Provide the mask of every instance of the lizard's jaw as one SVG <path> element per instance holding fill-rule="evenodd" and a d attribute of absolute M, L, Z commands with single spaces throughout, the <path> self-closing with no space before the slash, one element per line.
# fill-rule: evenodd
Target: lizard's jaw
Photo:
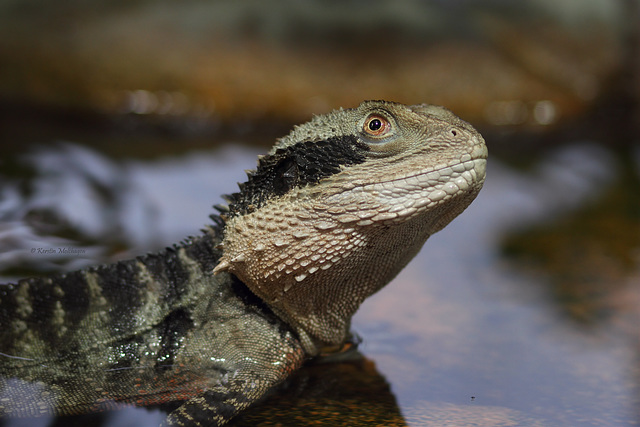
<path fill-rule="evenodd" d="M 338 206 L 344 206 L 345 213 L 336 214 L 336 220 L 345 223 L 353 222 L 358 226 L 368 226 L 374 224 L 389 226 L 409 220 L 433 210 L 440 205 L 446 204 L 452 199 L 464 196 L 477 195 L 483 183 L 486 171 L 486 158 L 467 154 L 458 161 L 454 161 L 384 180 L 351 188 L 328 197 L 325 203 L 336 211 Z M 348 212 L 348 206 L 358 206 L 357 212 Z M 463 210 L 466 204 L 460 206 Z"/>

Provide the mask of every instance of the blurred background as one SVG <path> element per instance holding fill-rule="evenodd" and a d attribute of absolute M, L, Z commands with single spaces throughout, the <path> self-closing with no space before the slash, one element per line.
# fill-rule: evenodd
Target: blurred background
<path fill-rule="evenodd" d="M 354 319 L 354 328 L 363 338 L 364 362 L 306 370 L 283 394 L 237 421 L 237 425 L 306 425 L 312 419 L 319 425 L 486 425 L 623 426 L 640 424 L 640 4 L 637 0 L 399 0 L 286 0 L 230 2 L 218 0 L 82 1 L 0 0 L 0 273 L 4 282 L 127 258 L 169 245 L 199 231 L 223 193 L 234 192 L 246 169 L 255 168 L 255 158 L 295 124 L 338 107 L 353 107 L 366 98 L 444 105 L 478 128 L 488 142 L 490 157 L 487 184 L 474 204 L 445 230 L 431 238 L 414 262 L 390 285 L 366 303 Z M 154 425 L 163 415 L 139 410 L 105 415 L 103 425 Z M 54 425 L 70 425 L 75 421 L 63 418 Z"/>

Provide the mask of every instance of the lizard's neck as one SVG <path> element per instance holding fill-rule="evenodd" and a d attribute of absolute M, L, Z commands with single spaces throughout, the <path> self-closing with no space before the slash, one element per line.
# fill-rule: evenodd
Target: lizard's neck
<path fill-rule="evenodd" d="M 351 319 L 364 300 L 378 291 L 393 279 L 400 271 L 418 252 L 428 237 L 427 229 L 408 222 L 397 227 L 371 226 L 367 229 L 357 228 L 346 236 L 342 242 L 326 249 L 337 255 L 329 262 L 309 264 L 314 273 L 299 282 L 290 282 L 290 289 L 274 297 L 273 309 L 297 330 L 307 351 L 312 354 L 324 347 L 340 346 L 348 335 Z M 283 277 L 282 282 L 287 283 L 290 279 Z M 257 292 L 265 292 L 261 288 Z M 328 240 L 334 236 L 327 236 Z"/>
<path fill-rule="evenodd" d="M 354 204 L 357 209 L 322 207 L 318 204 L 306 203 L 293 194 L 291 203 L 283 203 L 288 209 L 279 209 L 279 204 L 248 214 L 230 219 L 225 230 L 224 256 L 220 266 L 236 275 L 279 316 L 296 330 L 308 354 L 315 355 L 324 347 L 339 346 L 346 339 L 351 318 L 363 301 L 390 281 L 417 253 L 430 235 L 441 228 L 460 212 L 451 211 L 464 204 L 449 204 L 433 209 L 432 215 L 402 219 Z"/>

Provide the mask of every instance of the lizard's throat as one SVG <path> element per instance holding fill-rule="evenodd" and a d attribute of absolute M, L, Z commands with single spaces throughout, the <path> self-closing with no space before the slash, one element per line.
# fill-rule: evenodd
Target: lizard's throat
<path fill-rule="evenodd" d="M 308 354 L 316 354 L 321 347 L 341 345 L 347 334 L 351 318 L 362 302 L 389 282 L 412 259 L 435 229 L 441 227 L 440 220 L 445 212 L 437 215 L 420 215 L 406 221 L 392 223 L 388 220 L 375 221 L 371 218 L 340 222 L 335 214 L 311 215 L 308 210 L 292 208 L 286 211 L 270 212 L 263 210 L 229 219 L 223 244 L 224 254 L 214 272 L 226 270 L 234 274 L 271 307 L 274 312 L 294 328 L 300 337 Z"/>
<path fill-rule="evenodd" d="M 224 244 L 224 256 L 220 264 L 240 279 L 278 315 L 295 329 L 302 341 L 306 351 L 311 354 L 317 353 L 320 347 L 340 345 L 347 335 L 351 317 L 365 299 L 388 283 L 415 255 L 429 236 L 427 228 L 408 223 L 391 227 L 382 223 L 362 226 L 340 224 L 329 228 L 329 222 L 319 226 L 324 230 L 309 231 L 299 223 L 293 228 L 286 229 L 287 219 L 271 222 L 272 226 L 283 226 L 282 233 L 262 233 L 259 228 L 249 226 L 247 221 L 232 221 L 227 227 L 234 226 L 233 236 L 227 235 Z M 242 232 L 245 228 L 253 230 L 250 235 Z"/>

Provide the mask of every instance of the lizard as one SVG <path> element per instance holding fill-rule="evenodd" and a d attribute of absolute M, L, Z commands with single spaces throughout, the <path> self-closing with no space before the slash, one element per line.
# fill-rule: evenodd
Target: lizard
<path fill-rule="evenodd" d="M 474 200 L 484 182 L 488 150 L 480 133 L 444 107 L 422 104 L 409 106 L 387 101 L 365 101 L 355 108 L 335 110 L 296 127 L 259 158 L 257 167 L 217 211 L 199 236 L 192 237 L 161 252 L 48 277 L 24 279 L 0 286 L 0 415 L 9 417 L 87 413 L 132 404 L 141 406 L 177 403 L 164 422 L 171 426 L 221 426 L 266 395 L 312 357 L 339 350 L 348 339 L 350 320 L 363 301 L 389 283 L 418 252 L 429 237 L 446 226 Z"/>

